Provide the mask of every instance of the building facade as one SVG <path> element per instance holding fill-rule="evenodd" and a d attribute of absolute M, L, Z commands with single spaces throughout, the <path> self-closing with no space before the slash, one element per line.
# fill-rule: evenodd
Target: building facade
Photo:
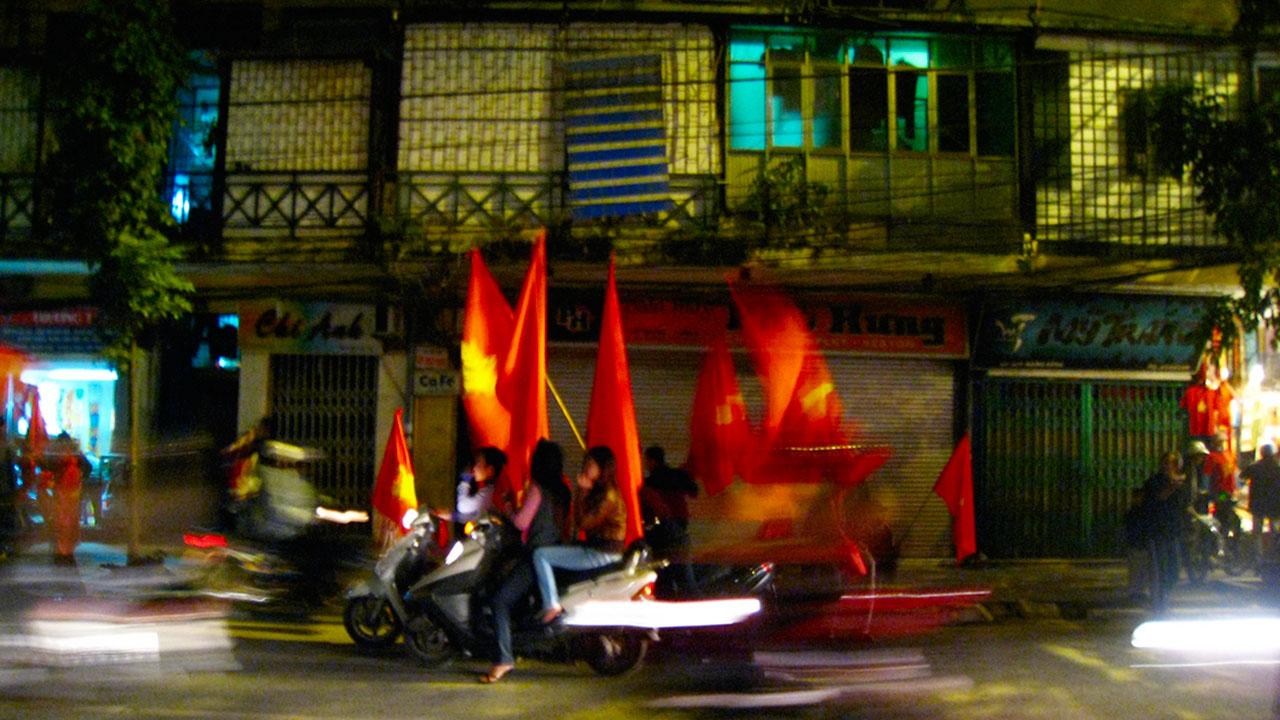
<path fill-rule="evenodd" d="M 410 2 L 208 2 L 173 5 L 195 67 L 181 101 L 164 197 L 178 225 L 202 314 L 183 345 L 203 371 L 237 387 L 223 435 L 272 414 L 285 434 L 330 451 L 322 489 L 352 504 L 365 503 L 394 408 L 407 408 L 422 500 L 447 504 L 458 462 L 457 344 L 468 248 L 481 245 L 506 289 L 516 287 L 532 230 L 548 227 L 552 285 L 548 369 L 575 420 L 586 419 L 604 258 L 617 252 L 641 436 L 683 460 L 694 379 L 708 333 L 733 324 L 724 273 L 742 272 L 786 286 L 812 319 L 858 437 L 894 448 L 894 457 L 859 492 L 884 509 L 905 555 L 948 555 L 948 515 L 930 489 L 961 433 L 973 430 L 980 547 L 991 557 L 1115 555 L 1126 494 L 1183 435 L 1177 402 L 1197 355 L 1181 346 L 1201 297 L 1230 290 L 1235 280 L 1229 257 L 1185 179 L 1162 173 L 1145 116 L 1152 92 L 1175 82 L 1234 98 L 1242 83 L 1270 82 L 1267 52 L 1249 69 L 1228 41 L 1236 16 L 1217 2 L 1172 2 L 1151 11 L 1080 10 L 1079 3 L 1040 2 L 1030 14 L 992 2 L 830 2 L 783 8 L 761 3 L 491 3 L 481 10 L 441 10 Z M 77 3 L 54 8 L 18 7 L 0 55 L 0 246 L 6 259 L 0 312 L 79 306 L 77 269 L 39 258 L 44 52 Z M 760 412 L 759 388 L 741 351 L 736 356 L 749 409 Z M 572 448 L 569 425 L 552 409 L 553 438 Z"/>

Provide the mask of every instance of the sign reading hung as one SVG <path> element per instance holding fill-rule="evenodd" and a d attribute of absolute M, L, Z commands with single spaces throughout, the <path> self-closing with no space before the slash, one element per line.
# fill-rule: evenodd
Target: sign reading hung
<path fill-rule="evenodd" d="M 991 302 L 984 308 L 977 353 L 978 364 L 987 367 L 1106 369 L 1190 370 L 1199 356 L 1194 342 L 1195 330 L 1205 311 L 1205 302 L 1196 299 L 1117 296 L 1084 297 L 1073 296 L 1053 299 L 1004 300 Z"/>
<path fill-rule="evenodd" d="M 659 54 L 605 57 L 567 63 L 566 114 L 565 129 L 568 160 L 570 202 L 575 220 L 660 212 L 671 208 L 661 84 L 662 60 Z"/>
<path fill-rule="evenodd" d="M 375 310 L 372 305 L 313 302 L 276 302 L 242 303 L 240 307 L 239 340 L 241 348 L 256 348 L 278 353 L 329 354 L 339 353 L 380 354 L 382 350 L 380 341 L 373 336 L 375 324 Z"/>

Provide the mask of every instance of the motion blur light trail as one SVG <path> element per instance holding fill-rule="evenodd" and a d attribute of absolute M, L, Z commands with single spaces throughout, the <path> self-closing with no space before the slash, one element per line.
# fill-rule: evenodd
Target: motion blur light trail
<path fill-rule="evenodd" d="M 689 694 L 653 700 L 648 705 L 655 708 L 756 709 L 800 707 L 858 701 L 902 699 L 923 695 L 967 690 L 973 687 L 972 679 L 961 676 L 934 676 L 922 651 L 908 649 L 899 651 L 836 652 L 832 651 L 761 652 L 753 654 L 754 664 L 770 682 L 777 683 L 779 687 L 755 689 L 738 693 Z"/>
<path fill-rule="evenodd" d="M 627 627 L 651 629 L 712 627 L 736 624 L 744 621 L 762 610 L 760 600 L 753 598 L 671 602 L 659 601 L 589 601 L 569 610 L 564 621 L 566 625 L 597 627 Z"/>
<path fill-rule="evenodd" d="M 1144 622 L 1133 631 L 1131 642 L 1133 647 L 1144 649 L 1171 650 L 1221 654 L 1259 653 L 1280 651 L 1280 618 L 1268 617 L 1161 621 Z"/>

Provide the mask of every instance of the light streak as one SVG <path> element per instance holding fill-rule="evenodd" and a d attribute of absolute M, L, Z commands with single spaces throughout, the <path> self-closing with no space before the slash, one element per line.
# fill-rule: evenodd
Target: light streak
<path fill-rule="evenodd" d="M 1207 652 L 1211 653 L 1268 652 L 1280 651 L 1280 618 L 1256 617 L 1248 618 L 1165 621 L 1151 621 L 1141 624 L 1133 631 L 1131 643 L 1134 648 Z"/>
<path fill-rule="evenodd" d="M 664 601 L 588 601 L 568 610 L 563 624 L 582 627 L 628 627 L 650 629 L 708 627 L 737 624 L 744 621 L 761 610 L 760 600 L 752 598 L 668 602 Z"/>

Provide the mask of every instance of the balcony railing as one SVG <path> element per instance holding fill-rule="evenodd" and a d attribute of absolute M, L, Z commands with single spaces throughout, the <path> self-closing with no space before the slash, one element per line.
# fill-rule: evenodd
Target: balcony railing
<path fill-rule="evenodd" d="M 360 232 L 368 228 L 370 188 L 368 176 L 364 174 L 340 173 L 303 173 L 235 172 L 227 175 L 222 207 L 223 231 L 230 232 L 264 230 L 277 231 L 290 237 L 327 231 Z"/>
<path fill-rule="evenodd" d="M 572 212 L 567 203 L 566 178 L 563 173 L 510 173 L 492 174 L 470 173 L 403 172 L 398 175 L 397 206 L 399 213 L 408 221 L 416 225 L 455 228 L 504 226 L 513 224 L 531 226 L 561 225 Z M 677 175 L 670 178 L 673 207 L 665 212 L 646 217 L 640 222 L 649 227 L 685 227 L 713 222 L 720 210 L 720 196 L 716 176 Z"/>

